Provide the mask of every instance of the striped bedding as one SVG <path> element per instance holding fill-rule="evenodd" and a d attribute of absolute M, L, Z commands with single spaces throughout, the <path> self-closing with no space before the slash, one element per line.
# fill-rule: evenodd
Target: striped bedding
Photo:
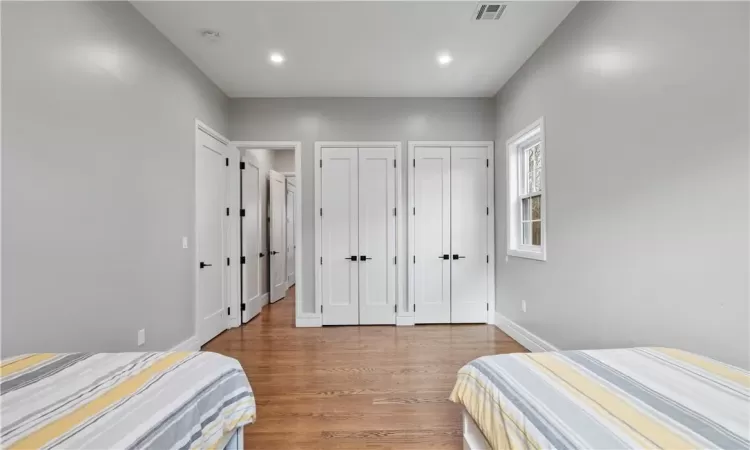
<path fill-rule="evenodd" d="M 255 420 L 255 400 L 247 378 L 238 361 L 218 354 L 198 352 L 169 352 L 165 353 L 57 354 L 28 354 L 2 361 L 0 368 L 0 446 L 12 449 L 61 448 L 72 449 L 133 449 L 138 448 L 173 449 L 212 448 L 234 430 Z"/>
<path fill-rule="evenodd" d="M 672 449 L 747 449 L 750 445 L 750 374 L 744 370 L 684 351 L 664 348 L 623 349 L 500 355 L 478 358 L 460 369 L 451 400 L 464 406 L 494 449 L 584 448 L 589 449 L 655 448 Z"/>

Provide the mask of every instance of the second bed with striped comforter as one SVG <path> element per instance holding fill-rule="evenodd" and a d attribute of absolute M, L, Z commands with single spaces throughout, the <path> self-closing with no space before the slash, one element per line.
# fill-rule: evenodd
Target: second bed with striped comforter
<path fill-rule="evenodd" d="M 611 449 L 634 448 L 691 449 L 699 448 L 744 449 L 750 448 L 750 375 L 745 370 L 685 351 L 663 348 L 634 348 L 607 350 L 576 351 L 486 356 L 473 361 L 460 370 L 450 399 L 463 405 L 494 449 L 508 448 Z"/>

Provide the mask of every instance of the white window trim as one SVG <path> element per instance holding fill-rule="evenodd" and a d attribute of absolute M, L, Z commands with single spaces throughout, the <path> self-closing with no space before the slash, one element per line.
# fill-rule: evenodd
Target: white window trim
<path fill-rule="evenodd" d="M 507 255 L 517 257 L 546 261 L 547 255 L 546 250 L 547 246 L 546 223 L 547 223 L 546 206 L 547 193 L 546 188 L 546 145 L 544 119 L 543 116 L 506 141 L 507 195 L 506 227 L 507 233 Z M 521 211 L 519 198 L 518 163 L 518 155 L 519 147 L 527 141 L 536 129 L 539 129 L 542 168 L 541 181 L 541 190 L 525 197 L 541 194 L 541 246 L 521 245 L 520 235 L 522 231 L 519 226 L 521 221 Z"/>

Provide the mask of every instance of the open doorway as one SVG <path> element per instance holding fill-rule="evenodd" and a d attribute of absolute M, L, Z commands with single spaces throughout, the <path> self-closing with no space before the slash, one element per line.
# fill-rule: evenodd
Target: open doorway
<path fill-rule="evenodd" d="M 242 161 L 241 180 L 242 262 L 241 308 L 243 324 L 259 314 L 265 305 L 293 297 L 286 294 L 290 289 L 301 283 L 301 205 L 299 193 L 301 182 L 300 159 L 301 143 L 297 142 L 263 141 L 231 142 L 239 151 Z M 296 298 L 296 309 L 299 309 L 300 299 Z"/>

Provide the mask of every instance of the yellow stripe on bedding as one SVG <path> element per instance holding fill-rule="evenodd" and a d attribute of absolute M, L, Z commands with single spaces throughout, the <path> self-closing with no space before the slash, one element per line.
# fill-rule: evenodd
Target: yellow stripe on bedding
<path fill-rule="evenodd" d="M 652 348 L 653 351 L 662 353 L 670 357 L 698 367 L 711 373 L 717 376 L 731 381 L 746 387 L 750 387 L 750 376 L 733 368 L 713 361 L 685 351 L 669 348 Z"/>
<path fill-rule="evenodd" d="M 37 364 L 49 360 L 57 355 L 53 353 L 41 353 L 39 354 L 35 354 L 28 357 L 8 362 L 0 366 L 0 377 L 5 377 Z"/>
<path fill-rule="evenodd" d="M 644 445 L 648 447 L 656 446 L 665 449 L 692 449 L 702 447 L 696 442 L 689 441 L 666 426 L 653 418 L 646 415 L 619 396 L 600 383 L 591 379 L 552 353 L 536 353 L 527 355 L 528 359 L 538 365 L 541 369 L 550 373 L 575 389 L 582 398 L 586 398 L 602 407 L 606 412 L 650 441 L 652 445 Z"/>
<path fill-rule="evenodd" d="M 10 448 L 17 449 L 41 448 L 51 441 L 62 435 L 81 423 L 122 399 L 134 393 L 150 380 L 154 375 L 167 370 L 189 356 L 191 352 L 181 352 L 177 353 L 169 353 L 163 358 L 155 362 L 140 372 L 131 376 L 114 387 L 88 403 L 40 429 L 21 440 L 14 443 Z"/>

